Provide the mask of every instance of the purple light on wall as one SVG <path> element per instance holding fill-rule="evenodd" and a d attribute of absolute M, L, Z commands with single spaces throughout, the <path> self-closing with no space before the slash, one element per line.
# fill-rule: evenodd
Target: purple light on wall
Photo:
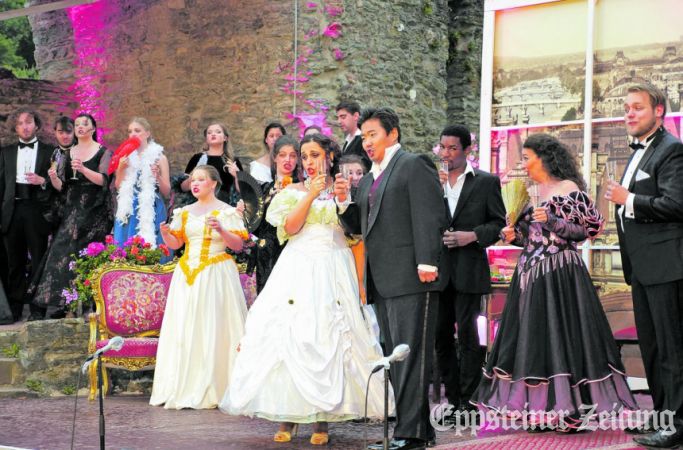
<path fill-rule="evenodd" d="M 106 127 L 108 116 L 108 106 L 105 101 L 104 96 L 106 85 L 104 78 L 110 62 L 108 49 L 111 41 L 110 24 L 107 20 L 118 12 L 114 2 L 101 0 L 94 3 L 76 6 L 67 9 L 67 14 L 70 20 L 73 32 L 75 56 L 73 61 L 75 82 L 68 88 L 73 94 L 77 104 L 76 114 L 83 112 L 91 114 L 98 122 L 98 135 L 104 136 L 111 130 Z"/>

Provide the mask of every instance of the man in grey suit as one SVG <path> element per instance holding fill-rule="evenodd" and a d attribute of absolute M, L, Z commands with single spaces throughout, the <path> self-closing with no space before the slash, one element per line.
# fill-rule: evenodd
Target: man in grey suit
<path fill-rule="evenodd" d="M 399 117 L 389 108 L 363 110 L 359 123 L 361 129 L 364 149 L 373 163 L 371 171 L 359 182 L 357 203 L 350 203 L 348 182 L 338 174 L 335 181 L 335 190 L 342 224 L 351 234 L 362 234 L 366 247 L 366 272 L 365 281 L 368 300 L 375 305 L 381 332 L 388 352 L 397 345 L 404 343 L 410 346 L 410 354 L 405 361 L 391 365 L 391 379 L 396 398 L 397 418 L 392 448 L 408 449 L 423 448 L 434 441 L 435 433 L 429 421 L 429 405 L 428 396 L 438 304 L 440 253 L 442 249 L 441 236 L 446 226 L 446 212 L 435 166 L 427 156 L 409 153 L 401 149 Z"/>
<path fill-rule="evenodd" d="M 604 197 L 615 203 L 617 226 L 625 280 L 631 286 L 636 327 L 647 378 L 655 411 L 673 411 L 675 431 L 661 429 L 651 435 L 634 438 L 637 443 L 650 447 L 673 447 L 683 443 L 683 316 L 683 143 L 663 128 L 667 98 L 662 91 L 652 85 L 635 85 L 630 87 L 624 104 L 626 128 L 632 140 L 630 146 L 634 151 L 620 183 L 610 180 Z"/>

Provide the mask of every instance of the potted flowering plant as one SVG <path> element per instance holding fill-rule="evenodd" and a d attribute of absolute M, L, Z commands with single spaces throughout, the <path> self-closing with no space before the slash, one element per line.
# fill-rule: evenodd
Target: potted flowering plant
<path fill-rule="evenodd" d="M 69 268 L 75 275 L 70 287 L 62 290 L 62 296 L 65 300 L 65 305 L 70 311 L 79 313 L 85 309 L 89 308 L 93 305 L 92 272 L 106 263 L 118 261 L 136 265 L 151 265 L 158 264 L 163 256 L 169 256 L 170 252 L 167 246 L 162 244 L 155 248 L 139 236 L 130 237 L 122 246 L 114 240 L 113 236 L 107 235 L 104 242 L 92 242 L 77 255 L 71 254 L 72 260 L 69 264 Z"/>

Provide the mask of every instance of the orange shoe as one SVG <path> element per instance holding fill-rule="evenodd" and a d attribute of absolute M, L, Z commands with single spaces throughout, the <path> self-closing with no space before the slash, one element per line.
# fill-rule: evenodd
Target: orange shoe
<path fill-rule="evenodd" d="M 274 442 L 285 443 L 290 442 L 292 438 L 292 435 L 296 436 L 298 429 L 298 424 L 294 424 L 289 431 L 280 430 L 276 432 L 273 438 Z"/>
<path fill-rule="evenodd" d="M 313 445 L 327 445 L 329 441 L 329 437 L 328 432 L 316 432 L 311 435 L 310 443 Z"/>

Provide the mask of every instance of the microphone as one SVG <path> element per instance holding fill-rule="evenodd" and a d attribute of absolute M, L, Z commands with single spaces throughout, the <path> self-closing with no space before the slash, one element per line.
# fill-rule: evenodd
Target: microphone
<path fill-rule="evenodd" d="M 101 348 L 87 358 L 86 361 L 92 361 L 100 355 L 110 350 L 120 351 L 124 344 L 124 339 L 120 336 L 116 336 L 109 340 L 107 345 Z"/>
<path fill-rule="evenodd" d="M 400 344 L 395 347 L 392 353 L 388 356 L 381 359 L 374 363 L 374 367 L 371 373 L 375 373 L 382 369 L 388 369 L 390 364 L 394 362 L 402 361 L 406 359 L 410 352 L 410 347 L 406 344 Z"/>

